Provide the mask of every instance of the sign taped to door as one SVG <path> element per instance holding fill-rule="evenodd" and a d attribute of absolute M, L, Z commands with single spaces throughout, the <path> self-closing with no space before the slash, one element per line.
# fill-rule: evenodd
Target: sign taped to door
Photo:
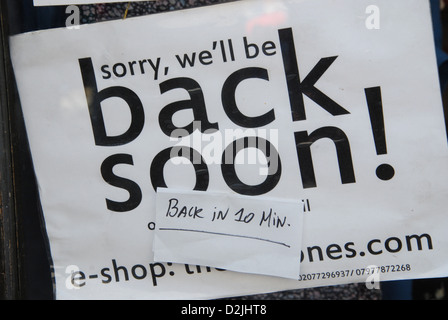
<path fill-rule="evenodd" d="M 153 299 L 210 298 L 366 281 L 373 273 L 383 280 L 447 276 L 448 267 L 447 208 L 448 149 L 438 81 L 429 5 L 426 1 L 412 0 L 339 1 L 245 0 L 220 5 L 87 25 L 75 31 L 64 28 L 19 35 L 11 38 L 12 57 L 38 184 L 55 273 L 57 297 L 62 299 L 89 298 L 148 298 Z M 219 268 L 153 260 L 153 239 L 157 226 L 155 201 L 157 188 L 228 194 L 298 202 L 304 222 L 296 236 L 301 237 L 300 275 L 295 279 L 223 270 Z M 382 13 L 380 23 L 373 21 L 366 8 L 373 5 Z M 269 217 L 270 227 L 279 226 L 280 216 Z M 243 223 L 251 217 L 231 216 Z M 185 209 L 182 218 L 192 213 Z"/>

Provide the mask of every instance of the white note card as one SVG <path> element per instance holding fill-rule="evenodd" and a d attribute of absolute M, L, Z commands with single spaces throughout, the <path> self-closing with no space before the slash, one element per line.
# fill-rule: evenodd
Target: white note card
<path fill-rule="evenodd" d="M 158 188 L 156 198 L 156 227 L 153 248 L 155 261 L 190 264 L 214 267 L 233 271 L 274 276 L 295 279 L 299 278 L 302 234 L 302 210 L 297 201 L 288 201 L 270 198 L 242 196 L 229 194 L 194 191 L 186 191 Z"/>

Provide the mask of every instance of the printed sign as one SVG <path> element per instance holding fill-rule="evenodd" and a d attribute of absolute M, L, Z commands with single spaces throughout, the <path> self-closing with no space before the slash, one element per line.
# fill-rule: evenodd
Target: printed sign
<path fill-rule="evenodd" d="M 11 53 L 33 158 L 55 272 L 56 292 L 58 299 L 143 299 L 212 298 L 346 283 L 446 276 L 448 269 L 448 214 L 448 148 L 437 74 L 429 2 L 417 0 L 346 0 L 342 1 L 244 0 L 226 4 L 81 26 L 77 29 L 60 28 L 11 37 Z M 157 190 L 164 188 L 213 196 L 217 193 L 256 200 L 296 201 L 304 220 L 295 232 L 302 240 L 298 257 L 301 272 L 295 279 L 233 271 L 189 262 L 157 261 L 153 252 L 155 235 L 178 240 L 181 234 L 163 233 L 156 211 Z M 218 247 L 217 235 L 201 234 L 201 238 Z M 166 249 L 178 250 L 175 243 L 168 243 Z M 271 267 L 284 267 L 273 258 Z"/>

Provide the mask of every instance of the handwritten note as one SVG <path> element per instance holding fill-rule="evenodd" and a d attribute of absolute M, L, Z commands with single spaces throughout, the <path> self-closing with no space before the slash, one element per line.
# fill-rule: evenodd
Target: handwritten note
<path fill-rule="evenodd" d="M 154 261 L 192 264 L 215 267 L 239 272 L 261 274 L 295 279 L 299 277 L 301 244 L 302 238 L 302 211 L 298 202 L 258 197 L 256 198 L 236 195 L 194 191 L 186 191 L 158 188 L 156 198 L 156 229 L 153 247 Z"/>

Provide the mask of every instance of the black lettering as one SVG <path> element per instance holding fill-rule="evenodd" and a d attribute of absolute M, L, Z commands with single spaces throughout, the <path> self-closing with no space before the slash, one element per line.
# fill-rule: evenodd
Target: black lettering
<path fill-rule="evenodd" d="M 110 79 L 111 77 L 111 72 L 109 71 L 109 67 L 108 65 L 104 65 L 101 67 L 101 71 L 102 71 L 104 75 L 101 77 L 104 79 Z"/>
<path fill-rule="evenodd" d="M 132 76 L 135 75 L 134 66 L 137 62 L 135 61 L 131 61 L 133 62 L 128 62 L 130 71 Z"/>
<path fill-rule="evenodd" d="M 400 251 L 402 247 L 402 243 L 400 239 L 396 237 L 392 237 L 387 239 L 386 239 L 385 243 L 385 247 L 388 252 L 395 253 Z M 391 247 L 391 242 L 395 242 L 396 249 Z"/>
<path fill-rule="evenodd" d="M 183 206 L 180 211 L 178 215 L 178 217 L 181 217 L 183 214 L 184 219 L 187 215 L 187 207 L 185 206 Z"/>
<path fill-rule="evenodd" d="M 202 51 L 199 55 L 199 61 L 204 65 L 208 65 L 212 63 L 212 53 L 211 55 L 210 51 Z"/>
<path fill-rule="evenodd" d="M 259 224 L 260 226 L 265 222 L 267 222 L 267 226 L 270 227 L 271 217 L 272 213 L 272 209 L 271 208 L 268 215 L 267 216 L 265 211 L 264 210 Z"/>
<path fill-rule="evenodd" d="M 166 272 L 165 267 L 163 264 L 159 263 L 153 263 L 149 265 L 153 283 L 154 286 L 157 286 L 157 278 L 163 277 L 164 276 Z M 156 273 L 156 269 L 159 269 L 158 273 L 157 271 Z"/>
<path fill-rule="evenodd" d="M 158 73 L 160 65 L 161 58 L 159 57 L 158 59 L 157 57 L 156 64 L 153 63 L 151 59 L 148 59 L 149 64 L 150 64 L 154 71 L 154 80 L 157 80 L 158 78 Z"/>
<path fill-rule="evenodd" d="M 187 54 L 184 54 L 184 56 L 183 61 L 178 54 L 176 57 L 178 61 L 182 68 L 184 68 L 187 66 L 187 62 L 190 67 L 193 67 L 195 63 L 196 52 L 193 52 L 190 58 Z"/>
<path fill-rule="evenodd" d="M 139 63 L 141 74 L 145 74 L 145 71 L 144 64 L 148 62 L 147 60 L 139 60 Z"/>
<path fill-rule="evenodd" d="M 276 50 L 275 52 L 276 47 L 274 43 L 275 42 L 270 41 L 266 41 L 262 46 L 262 52 L 267 56 L 271 56 L 276 54 Z M 272 51 L 273 50 L 275 51 Z"/>
<path fill-rule="evenodd" d="M 309 261 L 312 262 L 314 261 L 313 255 L 313 251 L 316 250 L 318 254 L 319 260 L 321 261 L 323 260 L 323 256 L 322 249 L 318 246 L 314 246 L 312 247 L 307 247 L 308 257 L 309 257 Z"/>
<path fill-rule="evenodd" d="M 75 271 L 77 272 L 73 272 L 71 276 L 71 283 L 74 287 L 78 287 L 78 288 L 82 287 L 87 283 L 83 280 L 87 279 L 84 273 L 80 271 Z M 83 282 L 78 282 L 81 281 Z"/>
<path fill-rule="evenodd" d="M 127 71 L 126 66 L 122 63 L 118 63 L 113 66 L 113 72 L 115 76 L 121 78 L 119 77 L 124 77 L 127 73 Z M 119 69 L 121 69 L 121 72 L 119 72 Z"/>
<path fill-rule="evenodd" d="M 160 85 L 160 89 L 162 94 L 173 89 L 180 88 L 186 90 L 190 96 L 191 100 L 183 100 L 171 103 L 164 107 L 159 114 L 159 125 L 163 132 L 168 136 L 174 136 L 178 137 L 192 134 L 195 128 L 194 122 L 200 122 L 199 130 L 203 133 L 207 130 L 218 130 L 218 123 L 209 123 L 207 116 L 205 102 L 201 87 L 195 80 L 188 78 L 175 78 L 162 82 Z M 172 120 L 173 115 L 177 112 L 186 109 L 190 109 L 193 111 L 194 121 L 182 128 L 179 128 L 175 126 Z"/>
<path fill-rule="evenodd" d="M 102 280 L 102 283 L 110 283 L 112 280 L 112 276 L 108 273 L 110 270 L 110 268 L 104 268 L 101 270 L 101 274 L 105 279 Z"/>
<path fill-rule="evenodd" d="M 373 243 L 380 243 L 382 242 L 378 239 L 374 239 L 370 241 L 369 242 L 367 246 L 368 251 L 370 254 L 377 255 L 382 253 L 382 250 L 374 251 L 372 247 Z"/>
<path fill-rule="evenodd" d="M 179 149 L 181 154 L 178 155 L 188 159 L 193 164 L 196 175 L 196 183 L 194 187 L 194 190 L 206 191 L 208 187 L 209 181 L 209 173 L 208 168 L 203 159 L 201 155 L 195 150 L 191 148 L 187 147 L 180 147 Z M 170 160 L 173 153 L 173 148 L 179 148 L 177 147 L 173 147 L 162 150 L 153 160 L 150 170 L 151 181 L 155 191 L 158 187 L 165 188 L 167 187 L 164 177 L 163 169 L 167 161 Z M 199 159 L 199 161 L 193 161 L 193 159 Z"/>
<path fill-rule="evenodd" d="M 98 91 L 95 75 L 91 58 L 78 59 L 81 71 L 88 107 L 90 115 L 93 132 L 96 145 L 105 146 L 114 146 L 123 145 L 132 141 L 141 133 L 144 125 L 144 113 L 143 106 L 138 96 L 131 90 L 125 87 L 119 86 L 108 87 L 100 91 Z M 131 112 L 131 123 L 128 130 L 122 134 L 117 136 L 107 136 L 103 115 L 101 108 L 101 102 L 112 97 L 120 98 L 126 102 Z"/>
<path fill-rule="evenodd" d="M 246 56 L 247 59 L 252 59 L 258 56 L 259 52 L 259 49 L 257 45 L 248 43 L 247 38 L 248 37 L 244 37 L 243 39 Z M 252 48 L 254 51 L 252 54 L 250 51 Z"/>
<path fill-rule="evenodd" d="M 333 116 L 348 114 L 350 113 L 314 86 L 335 60 L 338 56 L 323 58 L 319 61 L 305 78 L 301 82 L 297 60 L 293 36 L 291 28 L 278 30 L 279 35 L 283 60 L 285 75 L 287 83 L 292 114 L 293 121 L 297 121 L 306 120 L 305 109 L 303 95 L 305 95 L 316 103 Z"/>
<path fill-rule="evenodd" d="M 178 203 L 178 199 L 173 198 L 169 200 L 169 204 L 168 209 L 166 215 L 168 217 L 175 217 L 177 215 L 178 209 L 177 205 Z M 174 205 L 172 204 L 174 201 Z"/>
<path fill-rule="evenodd" d="M 119 282 L 120 281 L 119 272 L 122 271 L 125 279 L 125 281 L 129 281 L 129 277 L 128 272 L 126 267 L 122 266 L 118 266 L 115 259 L 112 260 L 112 261 L 115 278 L 115 282 Z"/>
<path fill-rule="evenodd" d="M 268 124 L 275 120 L 275 115 L 273 109 L 263 115 L 255 117 L 249 117 L 241 113 L 237 105 L 235 97 L 237 86 L 244 80 L 252 78 L 261 79 L 269 81 L 268 73 L 265 68 L 249 67 L 238 70 L 230 75 L 226 80 L 223 86 L 221 97 L 224 110 L 231 121 L 242 127 L 251 128 L 260 127 Z"/>
<path fill-rule="evenodd" d="M 113 169 L 117 164 L 124 164 L 133 165 L 133 160 L 131 155 L 127 154 L 117 154 L 109 157 L 104 160 L 101 166 L 101 173 L 104 180 L 110 185 L 124 189 L 128 191 L 130 196 L 128 200 L 123 202 L 118 202 L 106 199 L 106 204 L 108 209 L 112 211 L 119 212 L 123 212 L 130 211 L 138 207 L 142 199 L 142 193 L 140 188 L 137 183 L 131 180 L 124 178 L 118 176 L 114 174 Z"/>
<path fill-rule="evenodd" d="M 414 239 L 416 240 L 418 250 L 422 250 L 422 238 L 426 238 L 428 246 L 428 249 L 431 250 L 433 249 L 432 240 L 429 234 L 423 234 L 419 236 L 417 235 L 412 235 L 406 236 L 406 240 L 407 248 L 408 251 L 412 251 L 412 247 L 411 240 Z"/>
<path fill-rule="evenodd" d="M 185 270 L 187 274 L 194 274 L 195 272 L 190 270 L 190 266 L 187 264 L 183 265 L 185 266 Z"/>
<path fill-rule="evenodd" d="M 240 194 L 247 195 L 259 195 L 264 194 L 272 190 L 279 182 L 281 175 L 281 163 L 279 155 L 274 146 L 268 141 L 259 137 L 245 137 L 234 141 L 226 148 L 222 156 L 222 161 L 221 168 L 223 177 L 227 185 L 234 191 Z M 238 178 L 235 168 L 235 159 L 238 152 L 249 147 L 255 147 L 262 151 L 267 158 L 272 158 L 269 162 L 268 174 L 264 182 L 263 182 L 258 185 L 247 185 Z"/>
<path fill-rule="evenodd" d="M 146 268 L 142 265 L 141 265 L 137 264 L 139 265 L 134 265 L 131 270 L 132 275 L 135 279 L 139 280 L 143 279 L 147 276 L 147 272 Z M 137 269 L 140 269 L 141 271 L 142 272 L 137 272 Z M 142 274 L 139 274 L 140 273 Z"/>
<path fill-rule="evenodd" d="M 350 247 L 354 246 L 354 243 L 353 242 L 349 242 L 345 244 L 344 247 L 345 250 L 351 253 L 350 255 L 348 254 L 346 254 L 347 259 L 348 258 L 352 258 L 356 256 L 356 251 L 352 248 Z"/>
<path fill-rule="evenodd" d="M 328 246 L 326 250 L 327 256 L 331 259 L 336 260 L 342 258 L 342 249 L 339 245 L 335 244 L 332 244 Z"/>
<path fill-rule="evenodd" d="M 348 139 L 344 132 L 340 129 L 335 127 L 323 127 L 316 130 L 308 136 L 307 131 L 295 132 L 295 136 L 296 146 L 303 187 L 306 188 L 312 188 L 317 186 L 315 176 L 311 153 L 311 145 L 318 140 L 322 138 L 330 138 L 335 144 L 341 179 L 342 184 L 355 183 L 355 178 L 351 153 L 350 146 Z"/>

